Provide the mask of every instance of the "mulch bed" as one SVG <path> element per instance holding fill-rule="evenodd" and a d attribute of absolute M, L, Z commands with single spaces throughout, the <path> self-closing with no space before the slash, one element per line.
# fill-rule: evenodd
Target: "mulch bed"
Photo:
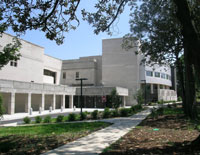
<path fill-rule="evenodd" d="M 106 152 L 101 155 L 116 155 L 121 154 L 125 155 L 134 154 L 167 154 L 165 155 L 172 154 L 174 155 L 179 154 L 200 154 L 200 144 L 197 146 L 191 145 L 191 142 L 197 138 L 200 134 L 189 121 L 186 120 L 183 115 L 167 115 L 163 116 L 159 116 L 155 119 L 148 117 L 137 127 L 120 139 L 119 141 L 112 145 L 110 149 Z"/>

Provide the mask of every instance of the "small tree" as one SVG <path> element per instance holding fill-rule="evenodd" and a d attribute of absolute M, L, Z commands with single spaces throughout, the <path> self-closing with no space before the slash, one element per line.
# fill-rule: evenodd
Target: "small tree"
<path fill-rule="evenodd" d="M 113 108 L 118 109 L 119 107 L 122 103 L 122 101 L 119 95 L 118 94 L 116 89 L 114 89 L 111 91 L 110 98 L 112 105 Z"/>
<path fill-rule="evenodd" d="M 4 111 L 5 113 L 5 109 L 3 105 L 3 99 L 1 93 L 0 95 L 0 119 L 4 118 L 3 117 Z"/>
<path fill-rule="evenodd" d="M 137 90 L 137 91 L 134 95 L 134 99 L 136 100 L 138 104 L 140 104 L 144 103 L 144 95 L 142 94 L 144 94 L 142 89 L 141 89 Z"/>

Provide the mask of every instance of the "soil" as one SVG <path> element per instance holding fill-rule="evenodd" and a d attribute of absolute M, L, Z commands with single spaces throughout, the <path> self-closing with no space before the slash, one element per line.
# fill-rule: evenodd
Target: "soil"
<path fill-rule="evenodd" d="M 195 131 L 195 126 L 186 119 L 185 119 L 183 115 L 165 115 L 163 116 L 159 116 L 155 119 L 148 117 L 143 121 L 134 129 L 119 140 L 115 143 L 111 145 L 111 147 L 107 149 L 107 152 L 101 154 L 104 155 L 116 155 L 121 154 L 125 155 L 134 154 L 167 154 L 165 155 L 171 154 L 175 155 L 179 154 L 183 155 L 184 154 L 200 154 L 200 145 L 193 145 L 190 143 L 198 137 L 200 133 L 196 129 Z"/>

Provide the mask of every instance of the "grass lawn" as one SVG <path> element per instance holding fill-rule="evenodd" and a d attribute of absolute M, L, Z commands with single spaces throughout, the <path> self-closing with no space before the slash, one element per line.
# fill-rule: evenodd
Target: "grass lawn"
<path fill-rule="evenodd" d="M 197 129 L 200 122 L 192 122 L 184 117 L 183 110 L 179 107 L 163 108 L 162 115 L 160 110 L 158 115 L 150 115 L 135 128 L 115 143 L 109 147 L 105 149 L 102 155 L 115 155 L 148 154 L 188 154 L 200 154 L 200 146 L 192 145 L 191 142 L 198 137 L 200 133 Z"/>
<path fill-rule="evenodd" d="M 81 123 L 69 123 L 53 124 L 49 124 L 32 126 L 10 127 L 4 127 L 0 128 L 0 154 L 21 154 L 40 154 L 52 149 L 56 148 L 67 143 L 72 141 L 76 139 L 87 135 L 90 133 L 108 126 L 110 125 L 109 123 L 99 122 L 85 122 Z"/>

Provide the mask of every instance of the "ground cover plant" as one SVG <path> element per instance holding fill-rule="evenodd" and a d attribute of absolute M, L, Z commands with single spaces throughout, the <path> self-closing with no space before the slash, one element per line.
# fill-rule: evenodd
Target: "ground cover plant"
<path fill-rule="evenodd" d="M 200 154 L 200 149 L 199 145 L 194 144 L 193 142 L 200 134 L 199 130 L 200 126 L 200 121 L 192 121 L 186 118 L 182 109 L 180 106 L 175 107 L 174 105 L 170 107 L 162 108 L 158 110 L 154 109 L 153 114 L 150 115 L 144 120 L 134 129 L 128 133 L 123 137 L 115 143 L 109 147 L 105 149 L 102 155 L 113 155 L 124 154 L 122 155 L 131 154 Z"/>
<path fill-rule="evenodd" d="M 72 141 L 76 139 L 87 135 L 90 133 L 108 126 L 109 125 L 108 123 L 100 122 L 87 122 L 82 123 L 70 123 L 52 124 L 48 124 L 33 126 L 8 127 L 6 127 L 0 128 L 0 154 L 4 155 L 11 154 L 32 154 L 30 155 L 36 154 L 40 154 L 52 149 L 56 148 L 67 143 Z"/>

